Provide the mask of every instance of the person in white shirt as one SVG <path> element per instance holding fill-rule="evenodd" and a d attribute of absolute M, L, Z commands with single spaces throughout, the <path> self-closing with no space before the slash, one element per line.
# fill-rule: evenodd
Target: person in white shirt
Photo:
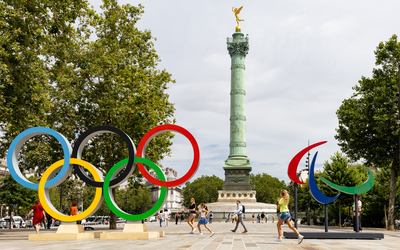
<path fill-rule="evenodd" d="M 240 200 L 237 200 L 236 205 L 237 203 L 237 211 L 233 214 L 236 215 L 237 215 L 237 219 L 236 226 L 234 230 L 230 230 L 233 232 L 237 232 L 236 231 L 238 227 L 239 223 L 241 223 L 244 229 L 243 233 L 247 233 L 248 232 L 243 222 L 243 206 L 241 204 Z"/>
<path fill-rule="evenodd" d="M 166 228 L 168 225 L 169 217 L 169 213 L 167 209 L 165 209 L 164 212 L 164 217 L 163 215 L 164 219 L 164 224 Z"/>
<path fill-rule="evenodd" d="M 362 203 L 360 199 L 359 195 L 357 195 L 358 199 L 358 226 L 356 223 L 356 214 L 355 203 L 353 203 L 353 227 L 355 232 L 357 228 L 355 227 L 357 226 L 359 227 L 359 231 L 361 232 L 363 231 L 360 225 L 361 225 L 360 220 L 361 222 L 361 211 Z M 353 198 L 355 199 L 355 195 Z"/>
<path fill-rule="evenodd" d="M 204 225 L 206 229 L 210 232 L 210 237 L 211 237 L 215 234 L 208 226 L 207 215 L 209 214 L 207 206 L 203 203 L 202 202 L 200 206 L 201 208 L 201 219 L 199 221 L 197 226 L 198 226 L 199 233 L 198 236 L 202 236 L 204 234 L 202 234 L 200 225 Z"/>
<path fill-rule="evenodd" d="M 397 231 L 399 231 L 400 223 L 400 215 L 395 221 L 395 226 L 396 224 Z"/>

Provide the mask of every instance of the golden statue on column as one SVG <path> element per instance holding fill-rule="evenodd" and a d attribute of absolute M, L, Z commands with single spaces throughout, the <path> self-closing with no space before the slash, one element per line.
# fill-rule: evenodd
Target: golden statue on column
<path fill-rule="evenodd" d="M 246 21 L 243 19 L 239 19 L 238 15 L 242 9 L 243 7 L 243 6 L 239 8 L 236 8 L 232 7 L 232 11 L 234 12 L 236 19 L 237 24 L 238 24 L 235 30 L 237 31 L 241 31 L 241 27 L 239 26 L 239 22 L 242 21 Z"/>

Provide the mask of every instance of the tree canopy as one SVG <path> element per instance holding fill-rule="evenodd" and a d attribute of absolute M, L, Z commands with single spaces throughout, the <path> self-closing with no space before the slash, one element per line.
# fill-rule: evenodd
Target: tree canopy
<path fill-rule="evenodd" d="M 196 204 L 217 202 L 218 198 L 218 190 L 222 190 L 224 182 L 222 179 L 214 175 L 212 176 L 204 176 L 204 175 L 191 182 L 190 181 L 186 182 L 183 188 L 181 193 L 183 197 L 182 203 L 184 207 L 190 207 L 190 198 L 195 198 Z"/>
<path fill-rule="evenodd" d="M 271 176 L 265 173 L 260 174 L 260 173 L 256 174 L 250 174 L 250 182 L 252 189 L 256 191 L 256 196 L 257 202 L 262 202 L 266 203 L 275 204 L 276 203 L 276 199 L 280 196 L 280 190 L 285 189 L 286 189 L 286 185 L 284 181 L 281 181 L 277 178 Z"/>
<path fill-rule="evenodd" d="M 43 126 L 51 128 L 62 134 L 72 143 L 87 129 L 100 125 L 110 125 L 122 130 L 132 138 L 136 146 L 145 133 L 157 125 L 174 123 L 174 106 L 168 99 L 167 84 L 175 82 L 167 71 L 158 69 L 157 65 L 160 60 L 154 48 L 154 38 L 149 30 L 140 30 L 135 26 L 144 12 L 143 6 L 119 5 L 116 0 L 103 0 L 102 13 L 96 13 L 85 0 L 52 1 L 48 0 L 13 0 L 0 2 L 0 28 L 3 32 L 0 39 L 0 128 L 4 133 L 1 138 L 0 157 L 4 156 L 10 144 L 19 133 L 30 127 Z M 116 135 L 104 133 L 93 138 L 85 147 L 82 158 L 97 167 L 105 174 L 114 164 L 128 156 L 127 148 L 123 140 Z M 36 169 L 39 176 L 50 165 L 63 157 L 61 145 L 53 138 L 48 136 L 36 136 L 23 146 L 19 158 L 21 169 Z M 157 164 L 170 150 L 172 133 L 167 132 L 159 135 L 153 139 L 146 151 L 146 157 Z M 113 214 L 110 228 L 115 227 Z M 134 175 L 140 175 L 137 170 Z"/>
<path fill-rule="evenodd" d="M 14 214 L 24 217 L 32 208 L 36 199 L 38 199 L 38 194 L 36 190 L 29 189 L 22 186 L 15 181 L 9 174 L 8 176 L 0 179 L 0 204 L 6 205 L 9 208 L 8 213 L 9 217 L 12 212 L 17 212 Z M 35 177 L 31 177 L 29 180 L 33 181 Z"/>
<path fill-rule="evenodd" d="M 373 69 L 372 77 L 362 77 L 358 84 L 353 88 L 355 92 L 352 97 L 344 100 L 337 112 L 339 124 L 335 138 L 339 141 L 339 145 L 346 154 L 353 160 L 357 160 L 361 159 L 365 160 L 367 166 L 374 166 L 380 168 L 391 168 L 388 230 L 394 230 L 394 214 L 396 171 L 400 162 L 399 159 L 399 127 L 396 123 L 395 109 L 392 108 L 398 106 L 393 100 L 399 99 L 394 95 L 399 91 L 400 76 L 400 44 L 397 40 L 397 36 L 393 35 L 387 42 L 380 42 L 375 51 L 376 62 L 375 63 L 378 67 Z"/>
<path fill-rule="evenodd" d="M 330 157 L 330 161 L 324 161 L 324 170 L 321 174 L 321 176 L 334 183 L 338 185 L 343 186 L 350 187 L 359 185 L 363 183 L 367 178 L 366 170 L 364 165 L 356 164 L 351 164 L 349 158 L 345 155 L 339 152 L 337 152 Z M 342 206 L 347 207 L 352 205 L 354 201 L 353 196 L 348 194 L 342 193 L 338 198 L 332 205 L 333 209 L 331 209 L 331 212 L 338 208 L 338 219 L 340 225 L 342 221 Z M 338 194 L 338 191 L 324 184 L 320 185 L 321 191 L 328 196 L 332 197 Z M 334 218 L 337 218 L 335 215 Z"/>

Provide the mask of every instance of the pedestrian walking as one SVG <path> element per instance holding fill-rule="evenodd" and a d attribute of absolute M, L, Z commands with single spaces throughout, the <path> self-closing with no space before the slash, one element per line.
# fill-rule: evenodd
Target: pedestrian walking
<path fill-rule="evenodd" d="M 210 221 L 209 219 L 209 224 L 212 224 L 213 215 L 212 211 L 210 211 L 209 215 Z"/>
<path fill-rule="evenodd" d="M 50 214 L 46 213 L 47 227 L 47 229 L 50 229 L 52 222 L 52 216 Z"/>
<path fill-rule="evenodd" d="M 247 233 L 248 232 L 243 222 L 243 207 L 240 201 L 241 200 L 237 200 L 236 202 L 237 206 L 237 211 L 233 214 L 236 215 L 237 215 L 237 219 L 236 226 L 234 230 L 230 230 L 233 232 L 237 232 L 236 231 L 238 227 L 239 223 L 241 223 L 241 225 L 242 225 L 244 229 L 243 233 Z"/>
<path fill-rule="evenodd" d="M 255 223 L 255 213 L 253 213 L 252 218 L 252 223 Z"/>
<path fill-rule="evenodd" d="M 399 231 L 400 223 L 400 215 L 395 221 L 395 223 L 397 231 Z"/>
<path fill-rule="evenodd" d="M 209 214 L 207 206 L 203 203 L 202 202 L 200 206 L 201 210 L 201 218 L 198 223 L 197 227 L 198 227 L 199 232 L 198 236 L 202 236 L 203 235 L 201 231 L 201 225 L 204 225 L 206 229 L 210 232 L 210 237 L 211 237 L 215 234 L 208 226 L 207 218 L 206 218 L 208 215 Z"/>
<path fill-rule="evenodd" d="M 257 223 L 260 223 L 261 217 L 259 213 L 257 216 Z"/>
<path fill-rule="evenodd" d="M 37 234 L 39 234 L 40 226 L 41 222 L 45 220 L 45 214 L 44 209 L 40 203 L 40 200 L 38 199 L 35 200 L 35 204 L 32 208 L 32 210 L 28 213 L 27 217 L 29 217 L 32 213 L 34 214 L 33 221 L 33 226 L 35 227 L 36 233 Z"/>
<path fill-rule="evenodd" d="M 164 212 L 164 216 L 163 216 L 165 228 L 166 227 L 169 225 L 169 214 L 168 209 L 165 209 Z"/>
<path fill-rule="evenodd" d="M 264 223 L 265 216 L 264 212 L 262 212 L 261 217 L 261 223 Z"/>
<path fill-rule="evenodd" d="M 158 213 L 158 218 L 160 223 L 160 227 L 162 227 L 163 217 L 163 210 L 160 210 L 159 215 Z"/>
<path fill-rule="evenodd" d="M 288 208 L 289 200 L 289 195 L 287 190 L 281 190 L 280 193 L 281 198 L 276 198 L 279 203 L 277 207 L 279 209 L 280 209 L 281 214 L 279 215 L 279 219 L 277 224 L 278 234 L 278 238 L 274 240 L 282 243 L 282 234 L 281 225 L 285 222 L 288 224 L 289 228 L 295 232 L 297 234 L 298 238 L 298 244 L 300 244 L 303 240 L 304 236 L 301 235 L 293 225 L 291 219 L 290 213 Z"/>
<path fill-rule="evenodd" d="M 359 232 L 362 232 L 363 231 L 361 227 L 361 209 L 362 203 L 360 199 L 360 197 L 358 194 L 358 225 L 356 225 L 355 210 L 355 203 L 353 203 L 353 228 L 356 233 L 356 226 L 360 227 L 359 228 Z M 355 196 L 353 196 L 353 199 L 355 199 Z"/>
<path fill-rule="evenodd" d="M 184 221 L 184 215 L 185 217 L 184 212 L 185 211 L 182 211 L 180 216 L 181 220 L 180 224 L 182 224 Z"/>
<path fill-rule="evenodd" d="M 196 215 L 196 210 L 195 199 L 192 197 L 190 200 L 190 202 L 191 204 L 189 209 L 190 213 L 188 220 L 188 223 L 192 229 L 193 230 L 189 233 L 192 234 L 196 231 L 195 225 L 194 227 L 194 222 Z"/>
<path fill-rule="evenodd" d="M 176 211 L 175 217 L 176 223 L 174 224 L 178 225 L 179 217 L 178 211 L 177 213 Z"/>

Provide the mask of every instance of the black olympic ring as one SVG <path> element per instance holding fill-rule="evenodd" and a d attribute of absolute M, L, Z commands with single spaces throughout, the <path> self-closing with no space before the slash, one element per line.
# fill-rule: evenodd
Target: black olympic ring
<path fill-rule="evenodd" d="M 136 165 L 134 164 L 134 160 L 136 156 L 136 149 L 134 144 L 130 137 L 126 133 L 116 127 L 105 125 L 94 127 L 86 131 L 79 137 L 74 145 L 72 153 L 70 158 L 76 158 L 81 159 L 83 149 L 88 141 L 97 135 L 103 133 L 111 133 L 119 135 L 126 143 L 128 148 L 129 158 L 126 168 L 117 178 L 111 180 L 110 187 L 115 187 L 127 180 L 133 173 L 135 169 Z M 81 180 L 91 186 L 98 187 L 103 187 L 104 182 L 98 182 L 90 178 L 84 171 L 81 166 L 74 164 L 73 166 L 75 171 Z"/>

